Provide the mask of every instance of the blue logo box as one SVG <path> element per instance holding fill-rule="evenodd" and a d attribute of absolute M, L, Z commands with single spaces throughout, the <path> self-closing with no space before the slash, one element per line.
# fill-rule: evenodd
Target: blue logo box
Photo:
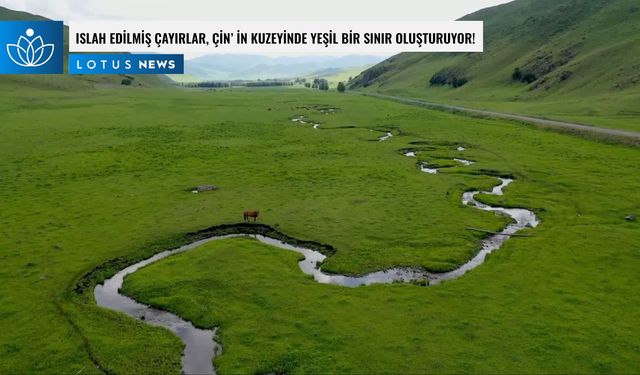
<path fill-rule="evenodd" d="M 64 74 L 64 68 L 63 57 L 64 55 L 63 22 L 59 21 L 0 21 L 0 74 Z"/>
<path fill-rule="evenodd" d="M 70 74 L 184 74 L 184 56 L 180 54 L 116 54 L 102 53 L 94 54 L 74 53 L 69 55 L 69 63 L 68 70 Z"/>

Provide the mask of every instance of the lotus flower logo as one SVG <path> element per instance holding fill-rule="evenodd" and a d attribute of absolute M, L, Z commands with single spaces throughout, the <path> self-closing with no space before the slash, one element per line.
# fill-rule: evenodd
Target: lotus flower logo
<path fill-rule="evenodd" d="M 53 55 L 55 47 L 53 44 L 44 44 L 42 37 L 38 36 L 34 37 L 34 30 L 30 28 L 25 31 L 26 37 L 21 35 L 17 43 L 15 44 L 7 44 L 7 52 L 12 61 L 16 64 L 22 67 L 38 67 L 47 63 Z"/>

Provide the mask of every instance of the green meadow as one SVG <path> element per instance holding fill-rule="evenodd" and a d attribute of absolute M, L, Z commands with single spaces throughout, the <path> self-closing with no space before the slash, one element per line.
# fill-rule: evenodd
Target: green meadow
<path fill-rule="evenodd" d="M 181 341 L 170 332 L 95 305 L 92 286 L 122 266 L 185 242 L 184 234 L 216 225 L 241 222 L 244 209 L 261 210 L 259 221 L 293 237 L 332 245 L 337 251 L 322 264 L 325 271 L 357 275 L 398 265 L 419 267 L 436 272 L 454 269 L 477 253 L 485 234 L 464 229 L 478 227 L 495 231 L 505 226 L 508 219 L 462 205 L 461 194 L 470 189 L 487 189 L 497 184 L 496 175 L 515 178 L 502 197 L 479 196 L 488 203 L 532 209 L 542 222 L 537 228 L 523 231 L 530 236 L 510 239 L 481 266 L 461 278 L 430 287 L 408 284 L 378 285 L 352 289 L 316 283 L 298 270 L 298 255 L 247 239 L 220 240 L 149 266 L 126 279 L 124 291 L 138 300 L 176 313 L 200 327 L 218 327 L 224 353 L 214 360 L 219 373 L 636 373 L 640 371 L 640 328 L 637 323 L 640 222 L 624 220 L 626 215 L 640 215 L 640 150 L 503 121 L 465 117 L 362 96 L 302 89 L 200 90 L 126 88 L 44 89 L 20 84 L 0 101 L 0 373 L 83 373 L 180 373 Z M 436 175 L 419 172 L 418 160 L 445 167 Z M 217 184 L 217 190 L 193 195 L 189 188 L 202 184 Z M 454 157 L 477 161 L 470 167 L 455 163 Z M 402 155 L 404 149 L 418 150 L 417 159 Z M 388 130 L 394 135 L 383 143 L 376 140 Z M 303 114 L 306 125 L 290 121 Z"/>

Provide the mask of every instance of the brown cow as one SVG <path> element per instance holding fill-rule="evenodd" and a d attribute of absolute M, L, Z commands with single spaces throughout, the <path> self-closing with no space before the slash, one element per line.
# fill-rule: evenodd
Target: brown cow
<path fill-rule="evenodd" d="M 254 218 L 254 223 L 257 219 L 259 214 L 259 211 L 244 211 L 243 215 L 244 221 L 248 221 L 249 219 L 250 218 Z"/>

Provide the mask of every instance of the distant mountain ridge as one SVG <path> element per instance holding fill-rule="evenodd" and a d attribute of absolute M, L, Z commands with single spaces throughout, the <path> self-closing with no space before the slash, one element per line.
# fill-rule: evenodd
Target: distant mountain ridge
<path fill-rule="evenodd" d="M 204 80 L 231 80 L 242 79 L 247 80 L 277 78 L 289 78 L 309 76 L 316 72 L 332 70 L 333 72 L 346 69 L 371 65 L 382 61 L 385 57 L 364 55 L 330 56 L 285 56 L 273 57 L 262 55 L 247 55 L 222 54 L 218 55 L 209 55 L 185 61 L 185 73 Z"/>

